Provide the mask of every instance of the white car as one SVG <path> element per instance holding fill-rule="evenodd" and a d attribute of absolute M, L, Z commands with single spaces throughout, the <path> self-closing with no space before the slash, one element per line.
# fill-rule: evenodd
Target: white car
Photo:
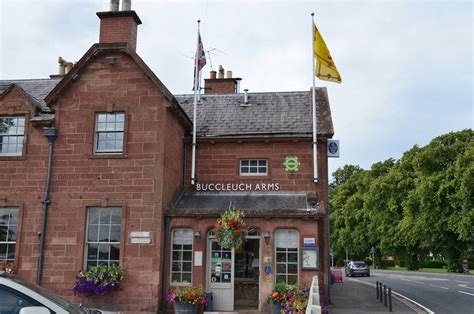
<path fill-rule="evenodd" d="M 93 309 L 83 308 L 60 297 L 44 288 L 27 282 L 14 275 L 9 274 L 0 270 L 0 314 L 7 314 L 74 314 L 78 313 L 95 314 L 101 314 L 114 313 Z"/>

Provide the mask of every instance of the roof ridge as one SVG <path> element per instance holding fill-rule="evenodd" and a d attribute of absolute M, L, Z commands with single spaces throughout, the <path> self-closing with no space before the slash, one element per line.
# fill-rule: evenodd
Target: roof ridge
<path fill-rule="evenodd" d="M 37 79 L 10 79 L 0 80 L 0 82 L 19 82 L 30 81 L 34 81 L 45 80 L 43 81 L 50 80 L 59 80 L 62 78 L 41 78 Z"/>
<path fill-rule="evenodd" d="M 308 93 L 312 91 L 310 90 L 305 90 L 303 91 L 284 91 L 264 92 L 249 92 L 248 95 L 263 94 L 289 94 L 304 93 Z M 201 97 L 220 97 L 225 96 L 229 97 L 233 96 L 242 95 L 245 93 L 235 93 L 229 94 L 231 93 L 227 94 L 202 94 Z M 194 96 L 194 94 L 175 94 L 174 97 Z M 316 87 L 317 91 L 318 89 L 322 89 L 325 87 Z"/>

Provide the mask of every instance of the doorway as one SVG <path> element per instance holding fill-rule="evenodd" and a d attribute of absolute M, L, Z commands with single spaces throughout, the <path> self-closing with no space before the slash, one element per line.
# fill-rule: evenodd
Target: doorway
<path fill-rule="evenodd" d="M 212 308 L 209 310 L 216 311 L 259 310 L 259 300 L 260 288 L 259 284 L 261 257 L 260 246 L 260 232 L 255 230 L 251 230 L 246 233 L 244 242 L 239 248 L 226 249 L 222 248 L 217 241 L 213 231 L 208 232 L 207 276 L 207 290 L 213 293 Z"/>
<path fill-rule="evenodd" d="M 243 244 L 239 247 L 235 249 L 234 276 L 234 310 L 258 310 L 259 304 L 259 287 L 260 265 L 260 236 L 259 232 L 255 230 L 252 230 L 247 233 Z"/>

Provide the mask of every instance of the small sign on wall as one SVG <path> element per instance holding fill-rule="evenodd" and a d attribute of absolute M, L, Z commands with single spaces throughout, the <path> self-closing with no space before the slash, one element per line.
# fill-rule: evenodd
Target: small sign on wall
<path fill-rule="evenodd" d="M 150 244 L 151 242 L 150 232 L 142 231 L 137 231 L 133 232 L 130 232 L 131 242 L 133 244 Z"/>
<path fill-rule="evenodd" d="M 149 238 L 131 238 L 131 243 L 134 244 L 149 244 L 151 243 L 151 239 Z"/>
<path fill-rule="evenodd" d="M 202 266 L 202 262 L 203 252 L 201 251 L 195 251 L 194 254 L 194 266 Z"/>
<path fill-rule="evenodd" d="M 316 246 L 315 238 L 304 238 L 304 246 L 307 247 L 312 247 Z"/>
<path fill-rule="evenodd" d="M 340 149 L 339 140 L 328 140 L 327 147 L 327 153 L 328 157 L 333 157 L 338 158 L 340 155 Z"/>
<path fill-rule="evenodd" d="M 132 238 L 150 238 L 150 232 L 145 232 L 141 231 L 139 232 L 130 232 L 131 239 Z"/>

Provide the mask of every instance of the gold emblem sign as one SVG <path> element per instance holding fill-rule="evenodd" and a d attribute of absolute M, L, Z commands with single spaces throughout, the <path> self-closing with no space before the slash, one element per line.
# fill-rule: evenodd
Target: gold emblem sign
<path fill-rule="evenodd" d="M 295 172 L 299 171 L 301 164 L 297 156 L 287 156 L 283 164 L 285 171 L 291 173 L 295 173 Z"/>

